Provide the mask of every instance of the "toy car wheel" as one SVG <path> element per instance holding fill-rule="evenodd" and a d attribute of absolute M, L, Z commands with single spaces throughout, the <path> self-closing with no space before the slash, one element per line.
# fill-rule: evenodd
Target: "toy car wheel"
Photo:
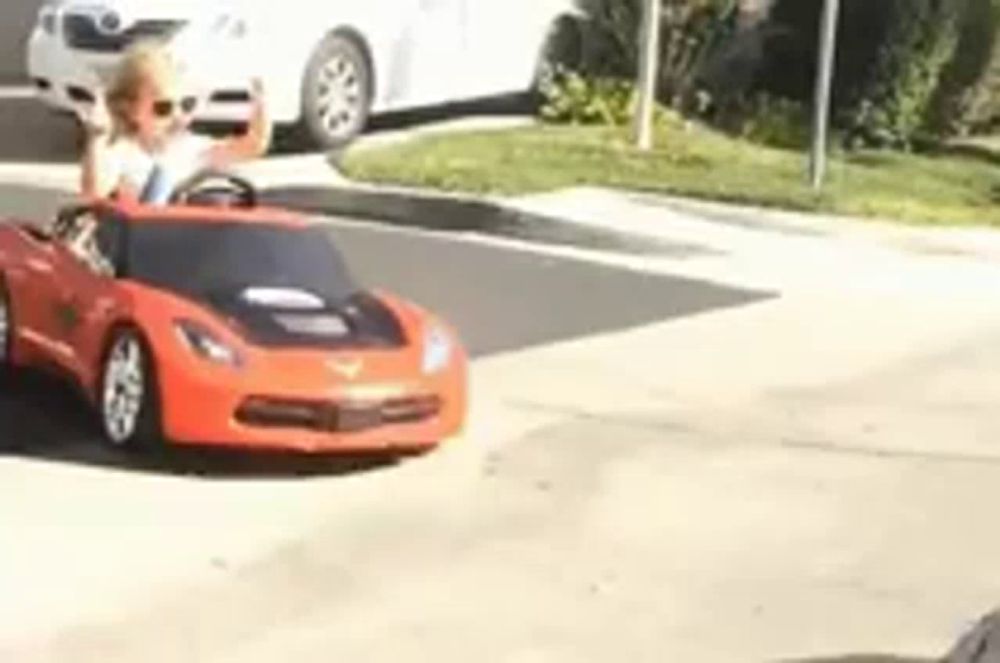
<path fill-rule="evenodd" d="M 151 449 L 162 442 L 159 412 L 159 397 L 154 373 L 155 367 L 150 353 L 142 337 L 135 329 L 123 328 L 114 334 L 105 357 L 101 375 L 100 404 L 100 414 L 105 437 L 112 447 L 123 450 Z"/>
<path fill-rule="evenodd" d="M 0 275 L 0 373 L 6 372 L 11 368 L 12 364 L 14 337 L 14 323 L 12 301 L 5 280 Z"/>
<path fill-rule="evenodd" d="M 304 79 L 303 102 L 303 122 L 313 143 L 324 149 L 337 149 L 345 146 L 357 137 L 364 129 L 370 114 L 373 92 L 373 73 L 366 54 L 356 40 L 341 34 L 333 34 L 324 39 L 314 52 L 307 66 Z"/>

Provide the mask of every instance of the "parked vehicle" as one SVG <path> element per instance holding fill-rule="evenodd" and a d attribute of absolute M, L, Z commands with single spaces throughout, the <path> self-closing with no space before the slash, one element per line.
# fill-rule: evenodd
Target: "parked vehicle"
<path fill-rule="evenodd" d="M 574 16 L 573 0 L 339 0 L 335 3 L 317 3 L 304 0 L 232 0 L 225 2 L 194 0 L 51 0 L 42 6 L 28 43 L 28 71 L 40 98 L 57 109 L 68 110 L 76 103 L 87 102 L 115 65 L 122 51 L 137 39 L 154 38 L 167 42 L 184 60 L 204 91 L 204 101 L 196 117 L 201 120 L 238 121 L 246 116 L 250 78 L 258 75 L 264 80 L 277 124 L 298 126 L 318 147 L 340 147 L 360 134 L 372 114 L 527 91 L 536 83 L 540 64 L 554 28 Z"/>

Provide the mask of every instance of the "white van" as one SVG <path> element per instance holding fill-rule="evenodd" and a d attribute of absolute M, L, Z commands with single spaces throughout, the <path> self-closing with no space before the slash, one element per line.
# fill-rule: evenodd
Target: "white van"
<path fill-rule="evenodd" d="M 574 19 L 572 0 L 340 0 L 328 3 L 297 0 L 54 0 L 42 5 L 27 46 L 28 72 L 41 100 L 64 111 L 90 99 L 128 45 L 141 38 L 159 38 L 170 44 L 189 64 L 205 97 L 197 118 L 208 121 L 237 121 L 246 117 L 249 81 L 255 76 L 263 77 L 276 123 L 303 127 L 319 147 L 343 146 L 362 130 L 371 114 L 529 90 L 535 81 L 543 52 L 555 26 Z"/>

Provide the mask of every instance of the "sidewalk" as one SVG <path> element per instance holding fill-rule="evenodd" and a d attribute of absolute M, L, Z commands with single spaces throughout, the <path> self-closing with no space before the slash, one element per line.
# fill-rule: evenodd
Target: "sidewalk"
<path fill-rule="evenodd" d="M 700 246 L 704 251 L 672 265 L 687 275 L 739 283 L 743 287 L 789 291 L 824 289 L 898 292 L 919 290 L 927 294 L 943 288 L 950 292 L 960 283 L 971 296 L 987 288 L 991 293 L 1000 270 L 1000 233 L 986 229 L 931 229 L 889 223 L 766 210 L 615 191 L 581 188 L 506 201 L 502 203 L 527 215 L 552 216 L 585 228 L 611 228 L 640 237 Z"/>

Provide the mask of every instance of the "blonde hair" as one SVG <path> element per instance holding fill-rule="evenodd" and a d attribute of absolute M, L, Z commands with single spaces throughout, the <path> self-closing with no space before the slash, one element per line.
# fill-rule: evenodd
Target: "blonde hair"
<path fill-rule="evenodd" d="M 147 40 L 133 44 L 126 52 L 119 66 L 106 96 L 106 101 L 115 126 L 115 134 L 120 135 L 129 135 L 137 131 L 131 116 L 132 109 L 138 98 L 144 85 L 180 75 L 180 67 L 162 42 Z"/>

